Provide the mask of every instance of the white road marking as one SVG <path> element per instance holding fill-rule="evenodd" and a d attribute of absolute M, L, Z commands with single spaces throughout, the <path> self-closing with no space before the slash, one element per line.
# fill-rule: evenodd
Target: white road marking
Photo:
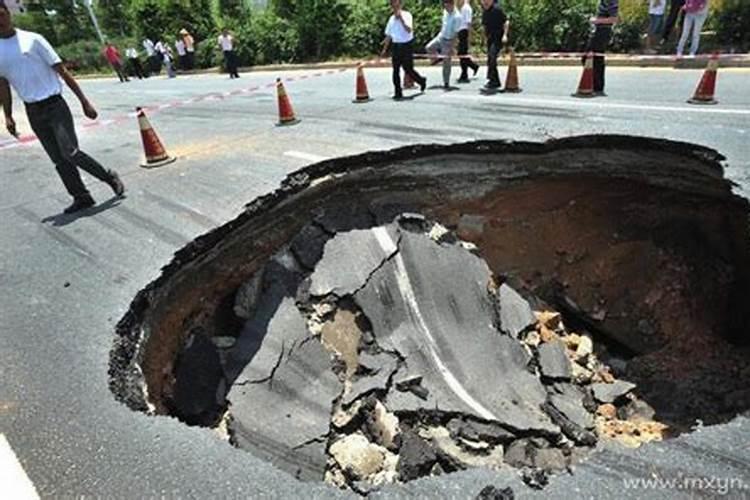
<path fill-rule="evenodd" d="M 328 157 L 316 155 L 314 154 L 296 151 L 287 151 L 282 154 L 285 156 L 304 160 L 316 163 L 317 162 L 323 161 L 328 159 Z"/>
<path fill-rule="evenodd" d="M 471 396 L 440 358 L 438 354 L 438 346 L 427 325 L 422 314 L 404 262 L 401 254 L 397 253 L 394 258 L 396 269 L 396 276 L 400 291 L 406 305 L 411 311 L 411 315 L 415 320 L 416 325 L 427 341 L 427 346 L 434 363 L 449 388 L 466 404 L 484 418 L 488 420 L 497 420 L 496 416 Z M 378 227 L 373 230 L 376 238 L 381 247 L 387 255 L 392 255 L 398 247 L 384 227 Z"/>
<path fill-rule="evenodd" d="M 3 497 L 16 500 L 24 500 L 39 499 L 39 495 L 23 469 L 11 447 L 4 435 L 0 433 L 0 482 Z"/>
<path fill-rule="evenodd" d="M 605 110 L 609 108 L 616 109 L 626 109 L 644 111 L 678 112 L 737 115 L 750 115 L 750 109 L 723 108 L 715 106 L 700 105 L 670 106 L 607 102 L 600 100 L 585 100 L 572 97 L 568 100 L 541 97 L 532 98 L 513 96 L 505 94 L 500 94 L 494 98 L 477 94 L 473 95 L 446 93 L 442 98 L 499 103 L 497 104 L 508 103 L 529 104 L 541 107 L 548 105 L 595 108 Z"/>

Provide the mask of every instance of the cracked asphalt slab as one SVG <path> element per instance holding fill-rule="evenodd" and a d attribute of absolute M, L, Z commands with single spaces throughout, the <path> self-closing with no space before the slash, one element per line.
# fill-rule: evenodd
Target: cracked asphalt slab
<path fill-rule="evenodd" d="M 353 73 L 344 73 L 327 80 L 299 82 L 288 87 L 302 125 L 282 132 L 269 126 L 276 120 L 272 94 L 221 101 L 155 114 L 152 120 L 171 152 L 182 157 L 173 167 L 147 172 L 136 167 L 141 155 L 137 130 L 104 128 L 81 133 L 83 148 L 123 173 L 129 189 L 128 199 L 110 202 L 100 211 L 75 220 L 56 216 L 66 200 L 51 166 L 38 146 L 0 151 L 3 219 L 0 279 L 12 292 L 0 296 L 3 326 L 0 344 L 2 383 L 0 390 L 0 426 L 39 493 L 46 497 L 96 494 L 117 497 L 157 495 L 199 497 L 208 493 L 226 496 L 333 497 L 343 494 L 320 483 L 301 483 L 249 454 L 232 448 L 208 430 L 188 427 L 170 417 L 148 417 L 115 402 L 106 384 L 113 325 L 124 314 L 134 294 L 156 276 L 175 251 L 190 240 L 237 215 L 245 203 L 274 189 L 285 175 L 308 162 L 282 153 L 293 150 L 330 157 L 421 142 L 449 143 L 465 139 L 540 139 L 586 132 L 622 132 L 698 142 L 718 149 L 728 157 L 727 174 L 745 194 L 749 188 L 746 148 L 747 116 L 705 113 L 681 115 L 679 111 L 578 108 L 529 104 L 505 106 L 500 95 L 492 104 L 482 100 L 464 104 L 435 92 L 405 104 L 409 110 L 387 100 L 388 71 L 368 71 L 368 81 L 377 101 L 352 113 Z M 554 476 L 546 490 L 537 493 L 519 488 L 516 494 L 534 495 L 569 494 L 570 490 L 599 498 L 622 498 L 622 478 L 636 478 L 655 473 L 668 478 L 684 474 L 747 478 L 750 459 L 745 443 L 750 421 L 740 416 L 731 423 L 707 428 L 642 450 L 605 450 L 580 466 L 574 476 Z M 213 76 L 138 83 L 129 88 L 105 81 L 83 83 L 104 113 L 127 112 L 146 98 L 151 102 L 269 80 L 276 75 L 252 74 L 235 83 Z M 609 78 L 609 102 L 643 102 L 675 106 L 692 93 L 701 72 L 618 70 Z M 478 469 L 388 488 L 382 495 L 474 496 L 486 484 L 520 484 L 503 473 Z M 521 73 L 524 97 L 567 95 L 578 80 L 579 69 L 528 70 Z M 728 109 L 748 109 L 747 72 L 721 72 L 718 97 Z M 653 488 L 647 493 L 672 498 L 692 492 Z M 107 201 L 106 187 L 91 185 L 100 202 Z M 411 129 L 394 131 L 389 124 L 407 120 Z M 445 116 L 457 116 L 456 109 L 470 110 L 447 124 Z M 428 71 L 429 78 L 438 79 L 438 71 Z"/>

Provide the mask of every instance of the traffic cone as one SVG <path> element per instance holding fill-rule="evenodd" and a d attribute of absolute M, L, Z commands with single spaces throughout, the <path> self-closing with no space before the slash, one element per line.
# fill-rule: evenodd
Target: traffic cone
<path fill-rule="evenodd" d="M 280 78 L 277 78 L 276 87 L 277 85 L 277 90 L 279 114 L 279 119 L 278 126 L 297 125 L 301 120 L 296 119 L 291 103 L 283 84 Z"/>
<path fill-rule="evenodd" d="M 509 93 L 518 93 L 523 92 L 519 85 L 518 71 L 517 66 L 517 62 L 514 50 L 510 47 L 509 52 L 510 56 L 504 92 Z"/>
<path fill-rule="evenodd" d="M 403 89 L 411 89 L 415 88 L 415 83 L 414 81 L 411 77 L 409 73 L 405 73 L 403 81 Z"/>
<path fill-rule="evenodd" d="M 593 53 L 589 52 L 586 57 L 584 68 L 577 92 L 571 95 L 574 97 L 585 98 L 594 97 L 593 80 Z"/>
<path fill-rule="evenodd" d="M 171 157 L 166 151 L 158 136 L 152 127 L 143 109 L 138 107 L 136 111 L 144 149 L 145 159 L 141 166 L 147 168 L 153 168 L 162 166 L 176 161 L 176 157 Z"/>
<path fill-rule="evenodd" d="M 364 66 L 361 62 L 357 67 L 356 86 L 356 96 L 353 102 L 356 103 L 364 103 L 372 101 L 369 95 L 368 89 L 364 73 Z"/>
<path fill-rule="evenodd" d="M 693 104 L 714 105 L 719 103 L 714 97 L 719 61 L 718 54 L 714 54 L 709 60 L 708 65 L 700 81 L 693 97 L 686 102 Z"/>

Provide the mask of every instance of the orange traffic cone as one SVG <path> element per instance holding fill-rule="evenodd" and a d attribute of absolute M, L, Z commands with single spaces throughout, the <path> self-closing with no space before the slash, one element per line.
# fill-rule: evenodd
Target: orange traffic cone
<path fill-rule="evenodd" d="M 159 167 L 176 161 L 176 157 L 171 157 L 166 151 L 158 136 L 152 127 L 143 109 L 139 107 L 136 109 L 138 121 L 141 133 L 145 156 L 145 160 L 141 165 L 142 167 L 149 168 Z"/>
<path fill-rule="evenodd" d="M 301 120 L 296 119 L 291 103 L 283 84 L 280 78 L 277 78 L 277 84 L 276 82 L 278 99 L 279 119 L 278 126 L 285 126 L 298 124 Z"/>
<path fill-rule="evenodd" d="M 692 104 L 704 104 L 714 105 L 719 103 L 714 98 L 719 60 L 718 54 L 714 54 L 709 60 L 708 65 L 700 81 L 693 97 L 686 102 Z"/>
<path fill-rule="evenodd" d="M 514 50 L 510 47 L 509 52 L 510 56 L 504 92 L 509 93 L 518 93 L 523 92 L 519 85 L 518 71 L 517 66 L 517 62 Z"/>
<path fill-rule="evenodd" d="M 593 80 L 593 53 L 589 52 L 586 57 L 583 73 L 576 93 L 572 94 L 573 97 L 585 98 L 594 97 Z"/>
<path fill-rule="evenodd" d="M 411 89 L 415 88 L 415 83 L 414 81 L 411 77 L 409 73 L 405 73 L 403 81 L 403 89 Z"/>
<path fill-rule="evenodd" d="M 357 67 L 356 86 L 356 96 L 353 102 L 356 103 L 364 103 L 372 101 L 369 95 L 368 89 L 364 73 L 364 66 L 361 62 Z"/>

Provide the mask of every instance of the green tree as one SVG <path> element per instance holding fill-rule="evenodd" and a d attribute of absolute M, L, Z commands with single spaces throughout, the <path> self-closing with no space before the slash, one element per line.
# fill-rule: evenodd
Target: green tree
<path fill-rule="evenodd" d="M 132 25 L 128 13 L 130 9 L 130 1 L 114 0 L 98 0 L 95 5 L 95 9 L 102 31 L 106 37 L 123 37 L 132 34 Z"/>

